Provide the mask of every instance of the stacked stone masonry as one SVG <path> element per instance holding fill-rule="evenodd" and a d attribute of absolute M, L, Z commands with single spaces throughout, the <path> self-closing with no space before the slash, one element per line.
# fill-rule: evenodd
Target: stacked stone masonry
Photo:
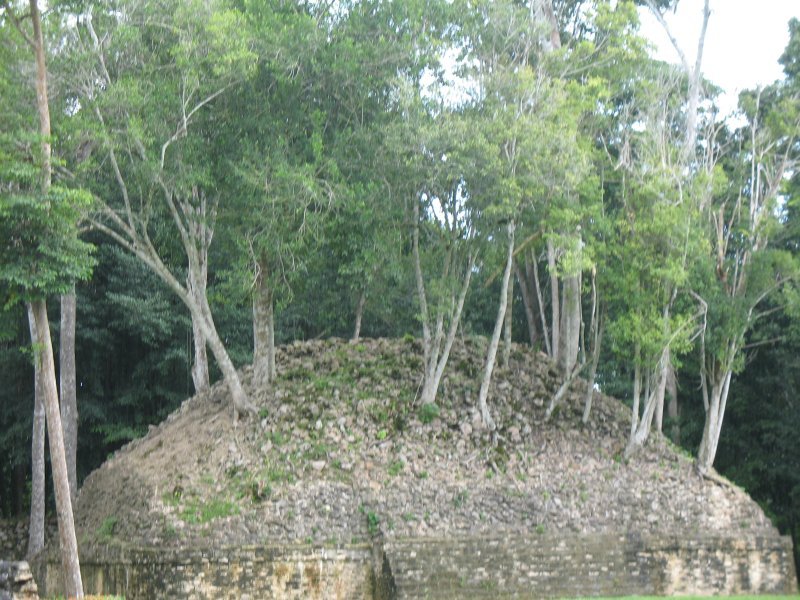
<path fill-rule="evenodd" d="M 27 562 L 13 562 L 0 560 L 0 600 L 38 600 L 38 590 L 29 566 Z"/>
<path fill-rule="evenodd" d="M 735 594 L 794 593 L 797 585 L 790 540 L 786 538 L 733 539 L 712 537 L 692 539 L 673 537 L 645 538 L 634 535 L 592 535 L 568 537 L 541 535 L 529 538 L 434 540 L 401 540 L 387 544 L 385 549 L 391 565 L 398 598 L 411 599 L 435 598 L 441 600 L 465 598 L 541 598 L 643 595 L 731 595 Z"/>
<path fill-rule="evenodd" d="M 789 538 L 742 538 L 615 535 L 608 534 L 564 536 L 534 534 L 530 536 L 486 538 L 376 540 L 375 544 L 330 548 L 306 546 L 260 547 L 198 551 L 104 548 L 85 553 L 81 561 L 86 593 L 123 595 L 127 600 L 158 598 L 227 599 L 388 599 L 541 598 L 641 595 L 712 595 L 797 593 L 797 581 Z M 37 581 L 48 595 L 60 592 L 60 566 L 53 558 L 38 565 Z"/>

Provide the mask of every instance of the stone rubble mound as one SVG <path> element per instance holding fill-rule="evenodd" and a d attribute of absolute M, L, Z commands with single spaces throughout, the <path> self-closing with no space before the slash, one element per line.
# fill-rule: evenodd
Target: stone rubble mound
<path fill-rule="evenodd" d="M 622 457 L 629 427 L 629 410 L 618 400 L 596 393 L 589 425 L 580 424 L 587 383 L 577 379 L 551 421 L 544 420 L 546 405 L 561 383 L 561 375 L 545 355 L 514 344 L 507 367 L 496 367 L 488 403 L 498 427 L 496 443 L 483 425 L 476 404 L 487 340 L 473 336 L 455 342 L 435 408 L 419 404 L 423 352 L 419 340 L 364 340 L 356 344 L 337 339 L 293 343 L 277 350 L 277 378 L 267 387 L 254 389 L 251 366 L 241 370 L 243 385 L 260 413 L 234 426 L 229 398 L 222 383 L 189 400 L 145 436 L 120 450 L 85 481 L 75 510 L 80 542 L 128 544 L 141 547 L 259 545 L 278 543 L 351 544 L 382 535 L 388 539 L 514 533 L 653 533 L 730 534 L 740 530 L 769 537 L 778 534 L 758 506 L 741 490 L 696 476 L 691 459 L 658 434 L 629 462 Z"/>

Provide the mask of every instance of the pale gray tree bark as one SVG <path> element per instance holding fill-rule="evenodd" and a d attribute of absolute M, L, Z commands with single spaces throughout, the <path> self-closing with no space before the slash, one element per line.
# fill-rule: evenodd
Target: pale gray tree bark
<path fill-rule="evenodd" d="M 257 388 L 267 388 L 275 376 L 274 323 L 274 307 L 272 290 L 268 282 L 268 274 L 266 260 L 262 259 L 254 263 L 256 270 L 252 297 L 253 309 L 254 357 L 253 363 L 254 371 L 254 383 Z"/>
<path fill-rule="evenodd" d="M 509 277 L 507 295 L 507 306 L 504 319 L 504 328 L 503 332 L 504 342 L 502 357 L 502 364 L 505 369 L 509 367 L 512 346 L 512 341 L 513 333 L 512 329 L 513 313 L 513 297 L 514 279 L 513 275 Z M 512 273 L 513 271 L 513 258 L 512 256 Z"/>
<path fill-rule="evenodd" d="M 44 394 L 47 428 L 55 495 L 65 593 L 68 598 L 83 598 L 83 592 L 78 551 L 64 448 L 64 442 L 61 424 L 50 330 L 45 302 L 41 300 L 31 302 L 39 348 L 36 359 L 40 362 L 41 382 Z"/>
<path fill-rule="evenodd" d="M 702 80 L 702 63 L 705 41 L 710 14 L 710 0 L 704 0 L 701 28 L 698 38 L 697 47 L 694 65 L 692 66 L 665 19 L 664 10 L 658 7 L 653 0 L 645 0 L 647 7 L 662 27 L 679 57 L 681 64 L 689 79 L 689 84 L 687 102 L 686 124 L 684 133 L 683 160 L 688 161 L 692 159 L 695 152 L 698 128 L 697 123 L 698 111 Z"/>
<path fill-rule="evenodd" d="M 191 200 L 177 200 L 181 211 L 186 217 L 186 228 L 189 238 L 194 241 L 196 257 L 193 265 L 191 260 L 187 277 L 187 290 L 196 304 L 201 304 L 207 296 L 208 266 L 208 251 L 213 237 L 216 212 L 214 207 L 209 205 L 206 195 L 196 186 L 192 186 Z M 191 373 L 196 394 L 209 390 L 210 381 L 206 339 L 202 332 L 202 327 L 198 319 L 193 316 L 192 321 L 194 357 Z"/>
<path fill-rule="evenodd" d="M 202 332 L 201 326 L 199 322 L 196 318 L 192 318 L 193 363 L 191 370 L 191 374 L 195 393 L 201 393 L 207 391 L 210 386 L 209 363 L 208 364 L 207 344 Z"/>
<path fill-rule="evenodd" d="M 589 422 L 593 400 L 597 369 L 599 362 L 603 333 L 603 324 L 601 315 L 600 300 L 598 297 L 596 268 L 592 268 L 592 307 L 591 318 L 592 318 L 590 335 L 591 341 L 591 364 L 584 404 L 584 411 L 582 417 L 583 425 Z"/>
<path fill-rule="evenodd" d="M 43 390 L 41 379 L 40 360 L 34 360 L 34 403 L 31 450 L 31 500 L 29 522 L 27 554 L 29 559 L 38 554 L 44 547 L 45 511 L 45 433 L 46 421 Z M 34 314 L 31 304 L 26 303 L 31 340 L 34 351 L 38 351 L 39 344 Z"/>
<path fill-rule="evenodd" d="M 571 373 L 578 360 L 578 355 L 580 347 L 580 337 L 582 320 L 581 307 L 581 275 L 579 271 L 577 274 L 569 275 L 563 278 L 562 291 L 563 295 L 559 343 L 558 362 L 564 373 Z"/>
<path fill-rule="evenodd" d="M 550 345 L 551 351 L 550 355 L 555 361 L 559 362 L 559 354 L 561 349 L 560 334 L 561 321 L 560 312 L 560 288 L 559 279 L 557 273 L 557 262 L 556 249 L 552 241 L 548 239 L 547 244 L 547 255 L 548 271 L 550 282 L 550 309 L 551 314 L 550 325 L 551 341 Z"/>
<path fill-rule="evenodd" d="M 702 376 L 702 386 L 704 406 L 706 415 L 703 432 L 696 461 L 696 468 L 702 474 L 708 473 L 712 467 L 716 454 L 722 427 L 733 370 L 719 365 L 709 374 L 704 364 Z"/>
<path fill-rule="evenodd" d="M 77 309 L 75 289 L 74 283 L 70 292 L 61 296 L 61 316 L 59 341 L 60 345 L 59 356 L 60 397 L 61 417 L 64 435 L 65 451 L 71 499 L 74 505 L 77 499 L 77 466 L 78 420 L 77 391 L 75 351 L 76 317 Z"/>
<path fill-rule="evenodd" d="M 509 291 L 513 259 L 515 231 L 515 224 L 512 219 L 507 226 L 508 244 L 507 258 L 501 286 L 501 293 L 497 317 L 492 337 L 489 342 L 483 376 L 478 398 L 478 406 L 484 425 L 491 431 L 495 431 L 497 425 L 491 415 L 487 402 L 489 389 L 496 360 L 496 356 L 502 331 L 508 304 Z"/>

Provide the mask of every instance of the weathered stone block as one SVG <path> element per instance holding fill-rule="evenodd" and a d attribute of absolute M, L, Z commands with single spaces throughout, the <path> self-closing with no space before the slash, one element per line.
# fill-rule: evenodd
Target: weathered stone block
<path fill-rule="evenodd" d="M 29 566 L 27 562 L 18 562 L 0 561 L 0 600 L 38 600 L 38 590 Z"/>

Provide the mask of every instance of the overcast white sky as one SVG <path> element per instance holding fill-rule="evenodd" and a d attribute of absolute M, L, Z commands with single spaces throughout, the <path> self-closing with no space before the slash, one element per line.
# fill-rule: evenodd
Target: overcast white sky
<path fill-rule="evenodd" d="M 788 41 L 788 23 L 791 17 L 800 18 L 800 0 L 710 0 L 711 14 L 708 27 L 702 67 L 704 76 L 727 91 L 723 111 L 727 112 L 735 108 L 739 91 L 771 83 L 783 75 L 781 65 L 777 62 Z M 677 11 L 669 14 L 667 19 L 687 58 L 694 63 L 702 15 L 703 0 L 680 0 Z M 679 58 L 660 26 L 647 11 L 641 10 L 642 31 L 657 47 L 657 58 L 678 64 Z"/>

